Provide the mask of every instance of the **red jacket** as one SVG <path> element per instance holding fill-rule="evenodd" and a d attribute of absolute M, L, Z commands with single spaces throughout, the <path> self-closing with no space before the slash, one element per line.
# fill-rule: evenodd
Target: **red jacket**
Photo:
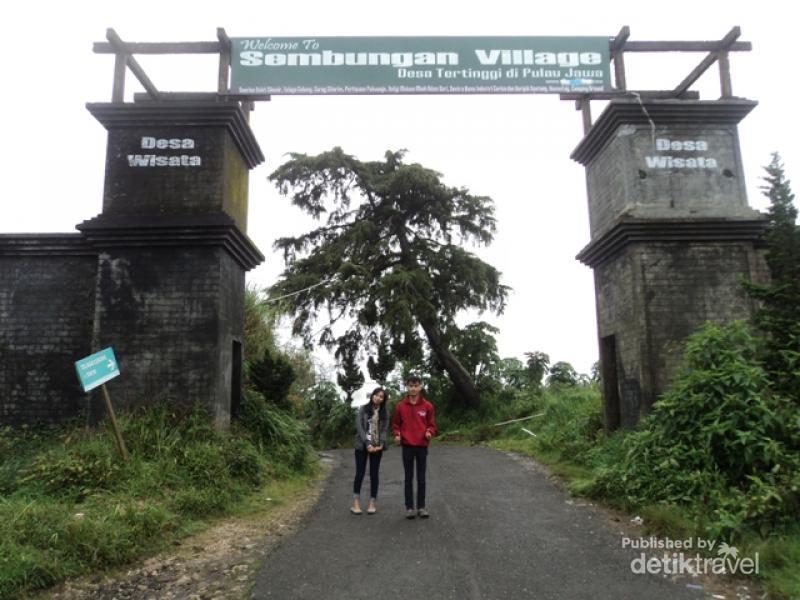
<path fill-rule="evenodd" d="M 436 435 L 435 414 L 433 405 L 422 396 L 418 396 L 417 402 L 412 404 L 409 396 L 405 396 L 397 405 L 392 418 L 391 425 L 395 436 L 400 435 L 402 445 L 419 446 L 428 446 L 429 441 L 425 436 L 426 432 L 430 432 L 431 436 Z"/>

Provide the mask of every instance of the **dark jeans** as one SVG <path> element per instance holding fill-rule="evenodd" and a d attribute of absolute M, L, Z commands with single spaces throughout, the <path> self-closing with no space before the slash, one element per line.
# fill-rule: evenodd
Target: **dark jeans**
<path fill-rule="evenodd" d="M 374 499 L 377 498 L 379 481 L 379 468 L 383 452 L 382 450 L 377 452 L 370 453 L 365 450 L 360 450 L 356 449 L 355 454 L 356 472 L 353 487 L 353 491 L 354 495 L 360 495 L 361 487 L 365 475 L 367 462 L 369 460 L 370 472 L 370 498 Z"/>
<path fill-rule="evenodd" d="M 416 461 L 417 473 L 417 509 L 425 508 L 426 488 L 426 468 L 428 448 L 420 446 L 412 446 L 404 445 L 402 448 L 402 456 L 405 475 L 405 503 L 406 509 L 413 509 L 413 491 L 414 461 Z"/>

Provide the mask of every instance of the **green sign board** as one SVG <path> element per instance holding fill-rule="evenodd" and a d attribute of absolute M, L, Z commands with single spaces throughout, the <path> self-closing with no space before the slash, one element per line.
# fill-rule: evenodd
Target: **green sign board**
<path fill-rule="evenodd" d="M 309 95 L 342 94 L 423 94 L 596 92 L 610 90 L 609 37 L 388 37 L 376 38 L 354 37 L 258 38 L 231 38 L 231 94 Z"/>
<path fill-rule="evenodd" d="M 85 392 L 87 392 L 120 375 L 119 368 L 112 348 L 109 347 L 75 362 L 75 367 L 82 386 Z"/>

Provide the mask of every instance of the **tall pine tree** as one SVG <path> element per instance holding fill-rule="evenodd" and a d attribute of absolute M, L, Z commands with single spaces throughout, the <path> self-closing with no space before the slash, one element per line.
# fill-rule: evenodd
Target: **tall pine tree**
<path fill-rule="evenodd" d="M 468 244 L 489 244 L 495 229 L 491 198 L 470 195 L 467 190 L 443 185 L 439 174 L 420 165 L 403 163 L 404 152 L 387 152 L 383 161 L 362 162 L 336 148 L 314 157 L 296 153 L 269 177 L 284 195 L 290 196 L 293 203 L 317 219 L 326 218 L 323 225 L 303 235 L 277 240 L 276 247 L 283 250 L 287 265 L 279 281 L 270 289 L 273 297 L 282 297 L 282 310 L 294 316 L 293 330 L 311 343 L 311 322 L 327 313 L 328 322 L 318 341 L 330 348 L 343 348 L 352 334 L 366 341 L 368 354 L 375 354 L 382 333 L 399 360 L 421 356 L 422 334 L 449 376 L 465 406 L 478 407 L 480 397 L 471 376 L 449 348 L 444 333 L 454 325 L 457 313 L 469 309 L 503 311 L 508 288 L 500 283 L 500 273 L 463 247 Z M 347 332 L 337 337 L 332 333 L 336 322 L 344 324 Z"/>
<path fill-rule="evenodd" d="M 770 224 L 766 237 L 767 245 L 766 260 L 770 271 L 771 283 L 765 286 L 749 285 L 750 293 L 762 303 L 755 322 L 766 338 L 764 365 L 771 377 L 774 389 L 783 395 L 800 401 L 800 229 L 797 224 L 798 211 L 793 204 L 794 197 L 778 153 L 773 153 L 771 163 L 764 168 L 767 174 L 763 179 L 767 183 L 760 188 L 771 203 L 768 212 Z"/>

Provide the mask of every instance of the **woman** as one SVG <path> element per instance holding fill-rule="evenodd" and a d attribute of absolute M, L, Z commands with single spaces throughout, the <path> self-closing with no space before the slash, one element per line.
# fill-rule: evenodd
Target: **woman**
<path fill-rule="evenodd" d="M 379 468 L 383 452 L 386 447 L 386 438 L 389 419 L 385 404 L 387 399 L 384 388 L 378 387 L 371 393 L 369 402 L 359 408 L 356 421 L 357 431 L 355 446 L 355 454 L 356 472 L 353 487 L 353 502 L 349 512 L 355 515 L 361 515 L 360 496 L 361 487 L 365 474 L 368 461 L 370 469 L 370 494 L 369 503 L 366 513 L 370 515 L 375 513 L 379 479 Z"/>

